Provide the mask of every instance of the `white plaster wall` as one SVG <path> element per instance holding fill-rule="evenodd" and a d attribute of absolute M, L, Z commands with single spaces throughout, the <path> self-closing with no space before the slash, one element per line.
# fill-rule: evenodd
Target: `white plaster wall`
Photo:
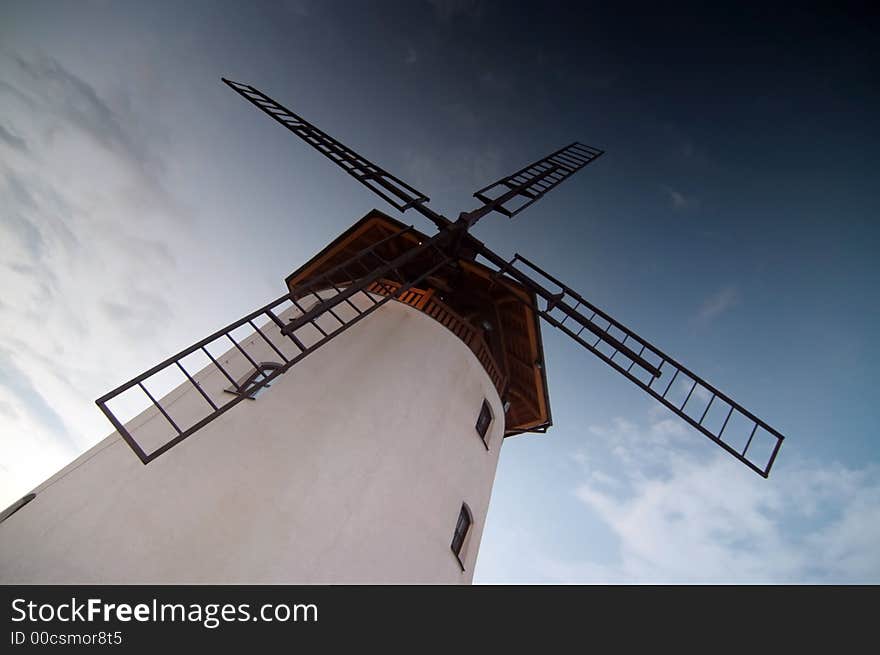
<path fill-rule="evenodd" d="M 36 498 L 0 524 L 0 583 L 470 583 L 503 436 L 503 413 L 497 391 L 470 350 L 439 323 L 402 303 L 390 302 L 280 376 L 256 401 L 243 401 L 145 467 L 115 432 L 36 489 Z M 192 386 L 182 385 L 160 401 L 184 424 L 200 419 L 208 405 Z M 475 519 L 463 551 L 464 572 L 449 547 L 462 501 L 471 508 Z M 150 409 L 127 424 L 151 449 L 162 443 L 163 421 Z M 488 452 L 473 428 L 484 397 L 493 409 Z M 212 397 L 222 398 L 228 380 L 208 369 L 196 377 Z M 257 361 L 279 358 L 257 339 L 247 346 Z M 238 352 L 230 351 L 225 360 L 244 375 L 249 366 Z"/>

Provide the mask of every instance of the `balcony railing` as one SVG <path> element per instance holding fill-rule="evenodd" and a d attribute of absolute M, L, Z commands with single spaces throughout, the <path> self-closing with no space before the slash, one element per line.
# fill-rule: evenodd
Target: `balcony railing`
<path fill-rule="evenodd" d="M 482 330 L 474 326 L 434 296 L 434 290 L 411 287 L 398 295 L 396 299 L 421 311 L 433 318 L 453 333 L 471 349 L 489 376 L 499 395 L 503 395 L 507 382 L 507 377 L 496 361 L 482 335 Z M 400 284 L 394 281 L 384 279 L 375 282 L 366 289 L 371 292 L 382 295 L 397 294 Z"/>

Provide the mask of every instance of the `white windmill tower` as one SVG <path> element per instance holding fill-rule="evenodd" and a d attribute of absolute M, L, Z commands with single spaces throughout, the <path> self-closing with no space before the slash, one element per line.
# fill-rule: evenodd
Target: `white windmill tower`
<path fill-rule="evenodd" d="M 472 224 L 492 211 L 510 218 L 603 153 L 574 143 L 475 193 L 482 206 L 451 221 L 427 207 L 428 198 L 251 86 L 224 80 L 231 88 L 402 211 L 413 208 L 438 226 L 430 237 L 374 209 L 286 279 L 288 293 L 155 366 L 96 401 L 117 430 L 0 515 L 0 583 L 214 582 L 218 583 L 471 582 L 503 438 L 523 432 L 544 432 L 552 424 L 540 327 L 541 318 L 572 338 L 753 470 L 767 477 L 784 437 L 727 396 L 520 255 L 507 262 L 468 233 Z M 120 419 L 135 393 L 148 407 L 125 422 Z"/>

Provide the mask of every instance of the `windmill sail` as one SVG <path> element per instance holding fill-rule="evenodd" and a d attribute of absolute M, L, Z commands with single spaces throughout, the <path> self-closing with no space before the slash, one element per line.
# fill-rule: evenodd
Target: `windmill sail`
<path fill-rule="evenodd" d="M 423 206 L 430 199 L 424 194 L 360 155 L 303 118 L 252 86 L 222 78 L 222 81 L 244 98 L 342 168 L 349 174 L 400 211 L 415 207 L 432 220 L 438 223 L 436 214 Z"/>
<path fill-rule="evenodd" d="M 569 177 L 602 155 L 604 151 L 575 142 L 527 166 L 513 174 L 499 180 L 475 192 L 474 197 L 483 202 L 490 211 L 496 211 L 511 218 L 532 204 Z"/>
<path fill-rule="evenodd" d="M 616 370 L 682 419 L 754 471 L 767 478 L 784 437 L 765 422 L 702 378 L 598 308 L 566 285 L 523 257 L 517 254 L 511 262 L 499 265 L 499 272 L 510 276 L 531 288 L 546 301 L 545 307 L 534 308 L 546 322 L 560 330 Z M 494 254 L 487 251 L 480 254 L 487 255 L 497 265 Z M 553 293 L 546 288 L 548 283 L 561 291 Z"/>
<path fill-rule="evenodd" d="M 147 464 L 199 430 L 243 400 L 254 397 L 255 392 L 289 370 L 299 362 L 389 301 L 404 297 L 410 288 L 448 264 L 450 257 L 437 246 L 449 236 L 444 231 L 425 241 L 406 239 L 413 227 L 406 227 L 376 242 L 308 282 L 163 361 L 96 400 L 96 404 L 143 463 Z M 205 402 L 199 412 L 180 413 L 173 400 L 193 386 Z M 148 400 L 146 411 L 131 421 L 124 420 L 117 407 L 143 400 L 140 393 Z M 233 364 L 220 353 L 231 346 L 236 353 Z M 143 420 L 148 415 L 165 418 L 157 431 L 156 423 Z M 165 406 L 156 396 L 170 397 L 173 401 Z M 398 252 L 392 259 L 385 259 L 380 253 Z"/>

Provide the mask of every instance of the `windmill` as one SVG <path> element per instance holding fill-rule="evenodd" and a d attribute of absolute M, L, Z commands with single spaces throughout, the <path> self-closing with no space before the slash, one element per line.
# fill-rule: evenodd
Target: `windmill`
<path fill-rule="evenodd" d="M 559 330 L 750 469 L 767 478 L 784 436 L 737 402 L 522 255 L 504 259 L 471 234 L 471 227 L 490 213 L 512 218 L 603 154 L 603 150 L 575 142 L 473 193 L 479 205 L 451 220 L 428 207 L 429 198 L 254 87 L 223 78 L 230 89 L 319 152 L 401 212 L 414 210 L 437 226 L 430 237 L 374 209 L 286 279 L 288 293 L 165 360 L 96 400 L 116 432 L 0 516 L 0 570 L 15 571 L 7 581 L 71 581 L 71 566 L 39 538 L 66 508 L 81 517 L 61 528 L 65 541 L 82 543 L 73 570 L 90 581 L 330 581 L 470 581 L 503 438 L 526 432 L 545 432 L 552 424 L 540 323 Z M 150 550 L 136 536 L 144 522 L 164 525 L 170 544 Z M 146 396 L 147 408 L 126 422 L 116 407 L 133 391 Z M 241 507 L 241 495 L 228 495 L 230 486 L 241 485 L 259 508 Z M 118 495 L 89 504 L 100 480 Z M 472 453 L 476 441 L 486 450 L 482 459 Z M 137 457 L 138 467 L 120 446 L 127 444 Z M 95 534 L 108 545 L 96 555 Z M 171 372 L 177 382 L 154 383 Z M 259 541 L 249 535 L 254 530 L 268 533 Z M 27 566 L 15 559 L 27 552 Z"/>
<path fill-rule="evenodd" d="M 241 84 L 224 78 L 224 82 L 245 99 L 340 166 L 350 175 L 401 211 L 413 209 L 437 225 L 438 233 L 422 248 L 437 247 L 449 253 L 451 259 L 481 257 L 497 268 L 498 275 L 508 275 L 545 302 L 544 306 L 534 308 L 542 319 L 571 338 L 639 387 L 679 417 L 754 471 L 767 478 L 784 437 L 748 410 L 562 283 L 518 253 L 508 262 L 472 236 L 468 231 L 482 218 L 493 211 L 511 219 L 564 181 L 604 154 L 601 150 L 575 142 L 472 194 L 483 204 L 469 212 L 462 212 L 454 222 L 427 207 L 428 197 L 359 155 L 293 112 L 250 85 Z M 733 416 L 745 418 L 751 426 L 742 449 L 735 449 L 722 437 Z M 715 402 L 725 405 L 727 412 L 717 432 L 710 429 L 703 423 Z M 749 451 L 759 430 L 766 433 L 770 447 L 759 461 L 749 458 Z M 668 397 L 678 379 L 689 385 L 682 403 L 673 403 Z M 684 409 L 695 394 L 702 402 L 702 411 L 695 416 Z M 418 254 L 414 249 L 394 264 L 399 267 Z"/>

